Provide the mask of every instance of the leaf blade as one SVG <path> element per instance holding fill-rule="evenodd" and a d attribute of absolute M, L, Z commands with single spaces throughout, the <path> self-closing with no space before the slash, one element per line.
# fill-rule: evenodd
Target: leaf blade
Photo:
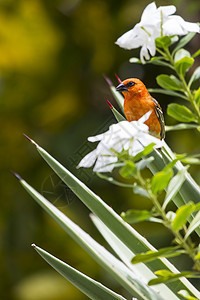
<path fill-rule="evenodd" d="M 186 224 L 187 220 L 190 215 L 194 210 L 195 209 L 195 205 L 192 202 L 185 205 L 184 205 L 177 209 L 175 218 L 174 219 L 172 223 L 172 227 L 174 231 L 178 231 Z"/>
<path fill-rule="evenodd" d="M 125 298 L 119 295 L 98 282 L 89 277 L 75 269 L 70 266 L 41 248 L 35 245 L 33 245 L 34 248 L 42 258 L 54 268 L 60 274 L 74 285 L 86 295 L 90 298 L 98 300 L 101 300 L 102 298 L 112 300 L 125 300 Z"/>
<path fill-rule="evenodd" d="M 180 105 L 176 103 L 172 103 L 168 105 L 167 110 L 168 115 L 179 121 L 184 122 L 190 122 L 195 121 L 195 117 L 191 111 L 186 107 L 182 105 Z"/>
<path fill-rule="evenodd" d="M 140 222 L 147 220 L 149 220 L 153 215 L 154 214 L 150 211 L 144 210 L 137 210 L 129 209 L 128 211 L 124 212 L 121 213 L 121 217 L 122 217 L 124 221 L 129 222 L 127 223 L 132 224 Z"/>
<path fill-rule="evenodd" d="M 175 195 L 176 197 L 176 195 L 180 189 L 182 185 L 185 180 L 185 175 L 186 169 L 180 169 L 177 174 L 171 179 L 167 188 L 166 195 L 163 204 L 163 209 L 165 209 L 168 204 Z"/>

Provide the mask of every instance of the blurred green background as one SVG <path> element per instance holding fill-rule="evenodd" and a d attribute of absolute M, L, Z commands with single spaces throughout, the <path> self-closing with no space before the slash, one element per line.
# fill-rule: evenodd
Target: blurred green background
<path fill-rule="evenodd" d="M 52 1 L 48 0 L 0 0 L 0 76 L 1 126 L 0 153 L 2 170 L 1 175 L 0 246 L 0 291 L 1 299 L 39 300 L 64 299 L 87 299 L 45 263 L 30 246 L 33 242 L 90 276 L 121 293 L 124 293 L 123 289 L 106 273 L 49 218 L 21 187 L 9 171 L 11 169 L 17 172 L 40 192 L 100 242 L 105 243 L 91 223 L 88 216 L 89 212 L 73 194 L 60 181 L 37 153 L 32 145 L 21 135 L 25 133 L 34 139 L 89 186 L 119 213 L 131 207 L 138 208 L 150 207 L 150 203 L 132 195 L 131 191 L 109 185 L 92 174 L 91 170 L 77 170 L 76 167 L 82 156 L 89 152 L 92 146 L 87 142 L 87 137 L 105 131 L 114 120 L 105 101 L 105 96 L 117 107 L 101 73 L 107 74 L 117 86 L 116 73 L 123 79 L 130 77 L 137 77 L 143 80 L 148 87 L 156 87 L 155 78 L 162 70 L 154 66 L 142 66 L 128 63 L 128 58 L 139 55 L 139 50 L 127 51 L 115 45 L 115 40 L 140 20 L 141 13 L 149 1 L 139 0 L 56 0 Z M 200 148 L 199 133 L 192 131 L 167 133 L 166 140 L 176 153 L 198 153 Z M 157 6 L 175 4 L 179 14 L 189 21 L 198 21 L 200 9 L 199 0 L 156 1 Z M 158 247 L 169 244 L 171 236 L 160 227 L 143 223 L 134 227 Z M 166 113 L 167 104 L 178 99 L 155 95 Z M 195 37 L 190 44 L 190 49 L 193 53 L 199 47 L 199 37 Z M 196 167 L 192 167 L 191 172 L 195 179 L 200 183 L 200 170 Z M 173 120 L 166 116 L 166 124 L 174 124 Z M 185 259 L 179 262 L 180 269 L 185 267 Z"/>

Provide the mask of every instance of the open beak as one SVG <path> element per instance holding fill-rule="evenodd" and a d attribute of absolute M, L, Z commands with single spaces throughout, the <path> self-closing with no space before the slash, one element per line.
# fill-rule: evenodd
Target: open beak
<path fill-rule="evenodd" d="M 121 92 L 124 91 L 128 91 L 127 87 L 122 83 L 120 83 L 116 88 L 116 90 Z"/>

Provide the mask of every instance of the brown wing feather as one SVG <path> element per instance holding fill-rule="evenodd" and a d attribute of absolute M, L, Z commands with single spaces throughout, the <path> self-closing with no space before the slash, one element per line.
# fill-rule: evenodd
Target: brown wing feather
<path fill-rule="evenodd" d="M 164 139 L 165 137 L 165 125 L 163 113 L 161 108 L 158 102 L 153 98 L 152 97 L 152 101 L 156 104 L 155 107 L 155 111 L 158 118 L 159 122 L 161 126 L 161 134 L 160 132 L 161 139 Z"/>

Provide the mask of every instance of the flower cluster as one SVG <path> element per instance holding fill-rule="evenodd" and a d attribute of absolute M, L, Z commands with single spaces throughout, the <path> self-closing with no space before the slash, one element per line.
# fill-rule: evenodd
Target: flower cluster
<path fill-rule="evenodd" d="M 77 167 L 86 167 L 88 168 L 95 164 L 93 171 L 96 172 L 110 172 L 114 169 L 115 164 L 118 160 L 118 154 L 122 152 L 123 150 L 127 150 L 130 156 L 134 156 L 141 152 L 145 147 L 151 143 L 155 144 L 154 148 L 158 148 L 162 147 L 162 141 L 150 135 L 148 127 L 144 122 L 150 117 L 151 110 L 144 115 L 137 121 L 127 122 L 129 121 L 123 121 L 116 124 L 111 125 L 108 131 L 99 135 L 92 137 L 87 138 L 90 142 L 94 142 L 99 141 L 97 148 L 85 156 L 81 161 Z"/>
<path fill-rule="evenodd" d="M 199 25 L 195 23 L 187 22 L 181 17 L 177 15 L 172 15 L 176 12 L 176 7 L 172 5 L 166 6 L 161 6 L 157 8 L 155 2 L 151 2 L 144 10 L 140 22 L 134 26 L 134 28 L 122 35 L 116 42 L 116 44 L 123 48 L 128 49 L 132 49 L 136 48 L 141 47 L 140 58 L 143 63 L 150 58 L 149 51 L 152 56 L 155 56 L 156 50 L 155 39 L 162 36 L 184 35 L 190 32 L 199 32 Z"/>

